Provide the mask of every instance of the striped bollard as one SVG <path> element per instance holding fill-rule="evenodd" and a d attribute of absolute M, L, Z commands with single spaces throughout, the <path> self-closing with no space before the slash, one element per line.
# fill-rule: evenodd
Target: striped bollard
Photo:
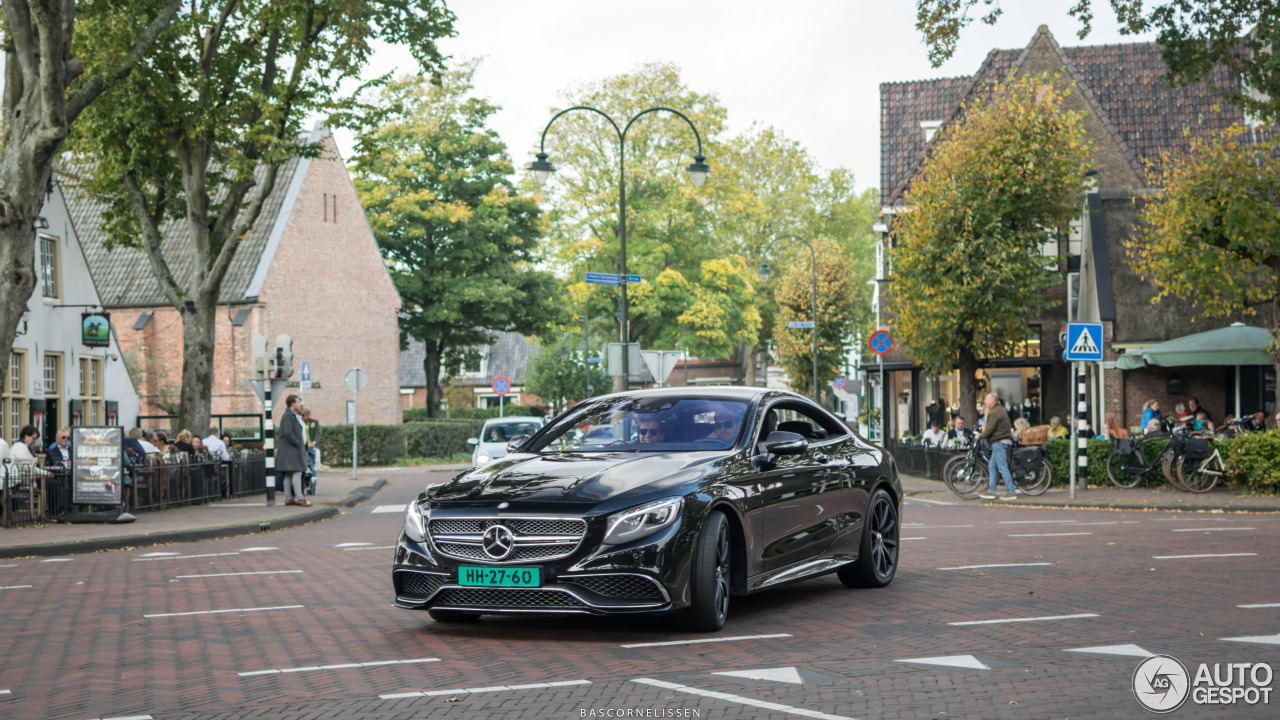
<path fill-rule="evenodd" d="M 276 482 L 275 473 L 273 412 L 272 391 L 272 381 L 268 379 L 263 383 L 264 395 L 264 424 L 263 428 L 264 438 L 266 485 L 267 506 L 272 506 L 276 505 L 275 496 Z"/>
<path fill-rule="evenodd" d="M 1077 426 L 1082 430 L 1088 427 L 1087 416 L 1087 383 L 1082 375 L 1078 373 L 1076 377 L 1077 387 Z M 1088 437 L 1077 437 L 1076 441 L 1077 449 L 1077 461 L 1079 469 L 1079 489 L 1087 489 L 1088 481 L 1088 457 L 1087 453 Z M 1081 364 L 1077 363 L 1077 368 L 1082 368 Z"/>

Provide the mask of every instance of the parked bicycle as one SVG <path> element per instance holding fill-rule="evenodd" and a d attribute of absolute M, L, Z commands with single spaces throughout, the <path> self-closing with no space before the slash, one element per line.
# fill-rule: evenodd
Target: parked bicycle
<path fill-rule="evenodd" d="M 1181 443 L 1175 439 L 1180 437 L 1177 433 L 1173 435 L 1159 435 L 1143 437 L 1116 439 L 1113 443 L 1113 447 L 1107 458 L 1107 472 L 1112 483 L 1121 488 L 1132 488 L 1141 481 L 1145 482 L 1156 467 L 1160 467 L 1167 481 L 1176 488 L 1179 484 L 1173 477 L 1173 469 Z M 1155 440 L 1167 440 L 1166 445 L 1152 461 L 1148 461 L 1146 446 Z"/>
<path fill-rule="evenodd" d="M 1185 451 L 1178 461 L 1176 469 L 1179 482 L 1187 491 L 1195 493 L 1206 493 L 1213 489 L 1225 473 L 1225 466 L 1217 444 L 1206 437 L 1188 437 Z M 1252 427 L 1247 419 L 1237 419 L 1231 423 L 1239 432 L 1248 430 Z"/>
<path fill-rule="evenodd" d="M 990 444 L 981 439 L 971 444 L 966 454 L 952 459 L 943 467 L 943 481 L 952 492 L 965 499 L 972 499 L 978 496 L 989 479 Z M 1044 447 L 1040 445 L 1022 445 L 1014 444 L 1008 453 L 1009 465 L 1015 488 L 1023 494 L 1038 496 L 1047 491 L 1052 481 L 1052 470 Z"/>

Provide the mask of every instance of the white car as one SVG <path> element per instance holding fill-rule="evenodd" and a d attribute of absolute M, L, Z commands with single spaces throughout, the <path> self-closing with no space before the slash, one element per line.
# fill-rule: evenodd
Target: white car
<path fill-rule="evenodd" d="M 467 443 L 475 446 L 471 463 L 476 466 L 484 465 L 492 460 L 507 455 L 507 442 L 519 436 L 531 436 L 543 426 L 544 418 L 529 416 L 490 418 L 484 424 L 479 438 L 468 438 Z"/>

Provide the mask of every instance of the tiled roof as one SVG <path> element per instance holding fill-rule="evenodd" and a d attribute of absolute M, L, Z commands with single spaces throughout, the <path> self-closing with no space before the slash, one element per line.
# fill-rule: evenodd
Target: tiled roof
<path fill-rule="evenodd" d="M 1223 102 L 1205 82 L 1174 89 L 1165 84 L 1166 69 L 1156 43 L 1132 44 L 1071 47 L 1059 48 L 1086 99 L 1094 106 L 1136 167 L 1141 168 L 1147 159 L 1154 159 L 1162 149 L 1181 150 L 1189 144 L 1183 128 L 1200 137 L 1245 120 L 1240 110 Z M 1005 78 L 1027 49 L 992 50 L 976 73 L 968 77 L 881 84 L 881 204 L 890 205 L 900 201 L 909 181 L 925 158 L 927 149 L 920 126 L 921 121 L 952 121 L 957 116 L 962 102 L 976 93 L 987 82 Z M 1222 88 L 1234 85 L 1227 69 L 1219 66 L 1211 76 L 1212 83 Z"/>
<path fill-rule="evenodd" d="M 486 361 L 483 366 L 485 370 L 483 376 L 462 376 L 453 379 L 453 384 L 460 386 L 490 386 L 497 377 L 505 377 L 515 386 L 522 385 L 531 360 L 540 353 L 540 348 L 518 332 L 495 332 L 497 340 L 485 349 Z M 407 349 L 401 351 L 400 362 L 401 388 L 426 387 L 426 376 L 424 368 L 425 354 L 425 343 L 410 338 Z"/>
<path fill-rule="evenodd" d="M 139 249 L 118 246 L 108 249 L 101 219 L 105 207 L 81 190 L 73 176 L 63 175 L 59 179 L 74 227 L 101 298 L 106 308 L 170 305 L 154 276 L 145 254 Z M 300 163 L 295 157 L 280 168 L 273 189 L 249 235 L 239 246 L 222 286 L 218 303 L 242 301 L 261 259 Z M 186 221 L 169 221 L 162 229 L 162 250 L 171 272 L 181 287 L 187 285 L 194 270 L 194 255 Z M 260 179 L 264 171 L 256 173 Z"/>

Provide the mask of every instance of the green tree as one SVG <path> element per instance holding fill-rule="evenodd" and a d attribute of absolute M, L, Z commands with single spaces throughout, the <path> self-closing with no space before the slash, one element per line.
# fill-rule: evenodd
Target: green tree
<path fill-rule="evenodd" d="M 1242 312 L 1257 316 L 1259 308 L 1266 308 L 1270 319 L 1276 365 L 1280 371 L 1280 140 L 1273 138 L 1260 142 L 1249 142 L 1246 128 L 1235 127 L 1208 139 L 1195 139 L 1185 154 L 1166 152 L 1147 169 L 1162 191 L 1148 198 L 1137 231 L 1125 246 L 1137 272 L 1152 281 L 1157 291 L 1153 304 L 1170 295 L 1190 299 L 1201 315 L 1222 317 Z"/>
<path fill-rule="evenodd" d="M 447 69 L 437 86 L 413 75 L 391 82 L 378 96 L 377 105 L 385 110 L 382 126 L 360 139 L 353 162 L 358 193 L 403 301 L 401 325 L 403 335 L 425 341 L 429 416 L 437 416 L 441 394 L 439 379 L 443 363 L 456 364 L 468 349 L 493 343 L 493 331 L 514 331 L 533 335 L 568 310 L 555 302 L 561 291 L 552 275 L 532 268 L 539 259 L 538 241 L 544 229 L 536 197 L 519 193 L 512 180 L 513 168 L 503 143 L 487 123 L 498 107 L 472 95 L 472 77 L 477 65 L 473 60 Z"/>
<path fill-rule="evenodd" d="M 34 2 L 27 0 L 6 0 L 0 4 L 0 26 L 5 54 L 4 89 L 0 119 L 0 267 L 5 268 L 4 282 L 0 282 L 0 377 L 6 377 L 17 327 L 37 283 L 32 229 L 36 225 L 46 198 L 46 188 L 52 176 L 54 160 L 62 150 L 71 126 L 104 92 L 127 78 L 178 13 L 182 0 L 148 1 Z"/>
<path fill-rule="evenodd" d="M 1040 248 L 1066 235 L 1070 219 L 1079 215 L 1082 176 L 1089 166 L 1091 151 L 1085 140 L 1082 115 L 1061 109 L 1063 95 L 1042 76 L 1010 80 L 967 108 L 960 122 L 944 130 L 944 136 L 913 182 L 905 200 L 909 210 L 897 216 L 891 306 L 897 317 L 895 334 L 930 373 L 942 373 L 960 368 L 960 406 L 967 421 L 974 422 L 977 358 L 1006 356 L 1026 336 L 1028 322 L 1051 307 L 1044 291 L 1062 281 L 1054 266 L 1048 268 Z"/>
<path fill-rule="evenodd" d="M 1155 31 L 1169 75 L 1168 80 L 1177 87 L 1209 79 L 1216 65 L 1225 65 L 1242 85 L 1216 88 L 1229 101 L 1273 124 L 1280 121 L 1280 62 L 1273 51 L 1280 39 L 1280 5 L 1273 0 L 1158 0 L 1148 7 L 1144 0 L 1108 0 L 1123 34 L 1132 35 Z M 934 68 L 951 58 L 962 30 L 976 19 L 994 26 L 1002 13 L 999 0 L 917 0 L 917 28 L 923 34 Z M 1095 5 L 1102 0 L 1077 0 L 1069 13 L 1082 23 L 1077 36 L 1083 40 L 1091 32 Z"/>
<path fill-rule="evenodd" d="M 557 414 L 565 409 L 568 402 L 608 392 L 608 379 L 601 363 L 589 363 L 584 360 L 582 343 L 572 343 L 571 338 L 563 338 L 556 346 L 544 348 L 542 353 L 531 359 L 524 382 L 525 391 L 538 396 L 552 406 L 552 414 Z"/>
<path fill-rule="evenodd" d="M 434 41 L 452 33 L 453 15 L 435 0 L 221 0 L 187 4 L 147 61 L 113 91 L 109 102 L 95 104 L 80 123 L 77 146 L 90 160 L 86 190 L 107 205 L 102 220 L 112 245 L 140 246 L 167 300 L 183 315 L 183 360 L 180 421 L 182 427 L 208 427 L 213 380 L 214 324 L 221 287 L 240 243 L 250 233 L 275 185 L 280 166 L 295 156 L 318 156 L 323 144 L 299 141 L 311 116 L 327 113 L 340 124 L 354 122 L 360 79 L 377 41 L 408 45 L 421 65 L 432 71 L 442 62 Z M 180 266 L 164 251 L 162 229 L 170 222 L 185 223 L 191 245 Z"/>

